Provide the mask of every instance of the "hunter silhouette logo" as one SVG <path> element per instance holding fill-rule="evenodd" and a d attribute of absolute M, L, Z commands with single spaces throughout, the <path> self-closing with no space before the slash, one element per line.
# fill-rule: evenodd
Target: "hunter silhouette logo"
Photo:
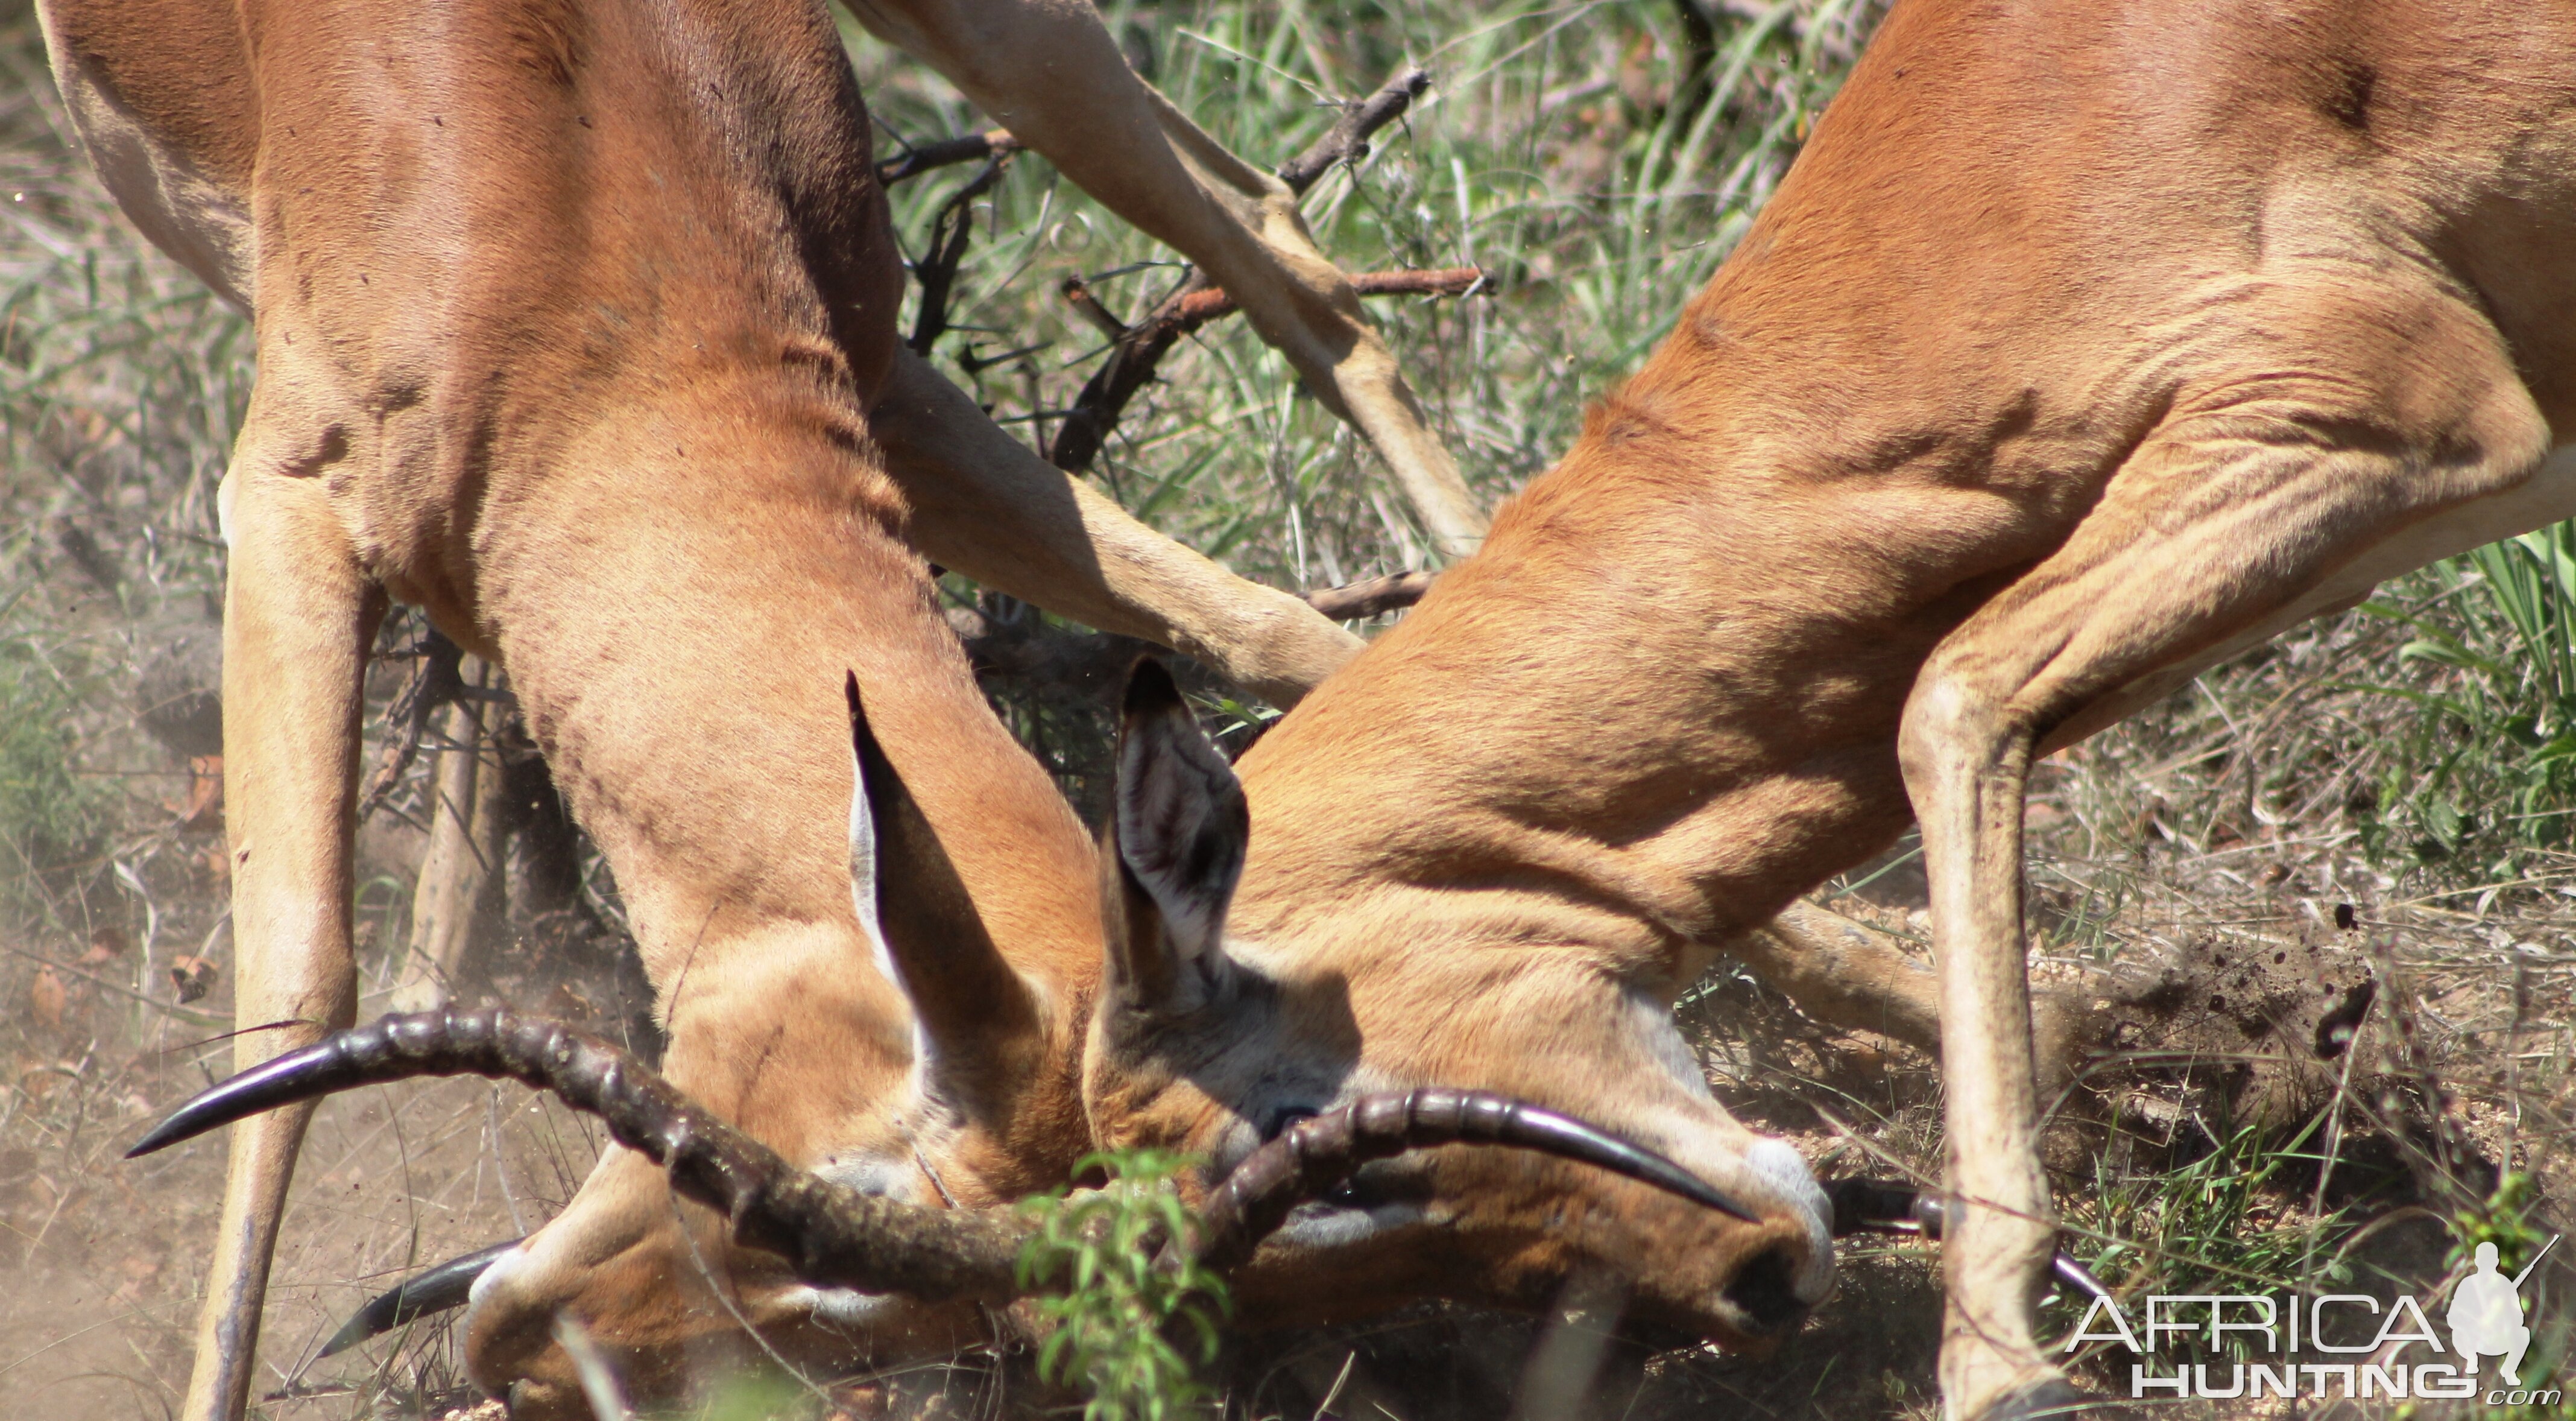
<path fill-rule="evenodd" d="M 2561 1391 L 2526 1389 L 2520 1368 L 2533 1338 L 2519 1289 L 2559 1240 L 2553 1236 L 2517 1275 L 2502 1275 L 2495 1244 L 2479 1243 L 2474 1253 L 2474 1271 L 2453 1289 L 2446 1313 L 2450 1360 L 2434 1360 L 2446 1351 L 2424 1305 L 2404 1294 L 2388 1303 L 2368 1294 L 2149 1295 L 2135 1327 L 2129 1312 L 2110 1295 L 2097 1295 L 2064 1348 L 2070 1352 L 2088 1343 L 2117 1342 L 2142 1359 L 2130 1368 L 2132 1398 L 2160 1391 L 2182 1398 L 2410 1399 L 2466 1399 L 2479 1396 L 2481 1361 L 2496 1358 L 2502 1385 L 2484 1393 L 2488 1405 L 2560 1404 Z M 2181 1338 L 2202 1355 L 2241 1347 L 2252 1356 L 2220 1365 L 2171 1359 L 2169 1372 L 2155 1358 L 2169 1338 Z M 2342 1360 L 2301 1361 L 2316 1354 L 2351 1354 Z"/>
<path fill-rule="evenodd" d="M 2519 1287 L 2558 1240 L 2554 1238 L 2511 1280 L 2501 1276 L 2497 1266 L 2498 1251 L 2494 1243 L 2480 1242 L 2475 1253 L 2475 1271 L 2457 1286 L 2446 1316 L 2463 1369 L 2474 1376 L 2483 1355 L 2502 1358 L 2501 1376 L 2510 1387 L 2521 1387 L 2520 1366 L 2532 1334 L 2524 1321 Z"/>

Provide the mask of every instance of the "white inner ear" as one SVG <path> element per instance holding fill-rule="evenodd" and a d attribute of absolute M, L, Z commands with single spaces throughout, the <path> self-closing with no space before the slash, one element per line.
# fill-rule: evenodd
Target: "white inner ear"
<path fill-rule="evenodd" d="M 853 788 L 849 821 L 850 878 L 853 908 L 860 930 L 880 971 L 900 989 L 901 980 L 890 954 L 879 916 L 877 884 L 878 874 L 877 840 L 862 767 L 854 742 L 852 752 Z"/>

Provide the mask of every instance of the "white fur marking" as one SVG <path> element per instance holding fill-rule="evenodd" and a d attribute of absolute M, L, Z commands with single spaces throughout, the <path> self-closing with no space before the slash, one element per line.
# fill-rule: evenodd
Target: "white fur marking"
<path fill-rule="evenodd" d="M 848 831 L 850 883 L 854 914 L 880 973 L 900 988 L 901 980 L 882 931 L 877 892 L 877 838 L 862 765 L 854 742 L 851 762 L 853 782 Z"/>
<path fill-rule="evenodd" d="M 1831 1288 L 1832 1276 L 1831 1204 L 1801 1153 L 1784 1141 L 1762 1138 L 1746 1149 L 1743 1158 L 1747 1171 L 1772 1187 L 1775 1192 L 1802 1209 L 1808 1219 L 1810 1248 L 1807 1263 L 1792 1285 L 1800 1300 L 1811 1305 L 1820 1303 Z"/>
<path fill-rule="evenodd" d="M 468 1312 L 483 1302 L 488 1294 L 504 1280 L 526 1265 L 530 1255 L 526 1241 L 522 1241 L 518 1246 L 494 1259 L 475 1279 L 468 1288 Z"/>
<path fill-rule="evenodd" d="M 1653 994 L 1631 986 L 1622 991 L 1623 1006 L 1628 1010 L 1648 1052 L 1688 1091 L 1702 1100 L 1713 1100 L 1702 1065 L 1677 1028 L 1671 1009 Z"/>
<path fill-rule="evenodd" d="M 818 1176 L 861 1193 L 903 1200 L 907 1202 L 935 1204 L 939 1201 L 924 1199 L 920 1180 L 907 1155 L 896 1156 L 870 1152 L 829 1157 L 814 1168 Z"/>
<path fill-rule="evenodd" d="M 1294 1248 L 1327 1249 L 1355 1245 L 1380 1234 L 1423 1222 L 1426 1216 L 1421 1204 L 1398 1203 L 1365 1210 L 1310 1204 L 1299 1206 L 1275 1236 Z"/>

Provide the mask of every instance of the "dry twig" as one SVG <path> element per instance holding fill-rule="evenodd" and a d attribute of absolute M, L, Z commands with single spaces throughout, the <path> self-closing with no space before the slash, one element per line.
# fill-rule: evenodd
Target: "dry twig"
<path fill-rule="evenodd" d="M 1006 148 L 995 148 L 982 171 L 943 203 L 936 215 L 930 247 L 913 268 L 922 290 L 914 331 L 907 344 L 916 354 L 927 357 L 934 343 L 948 328 L 948 306 L 955 278 L 971 239 L 973 202 L 992 188 L 1018 149 L 1015 143 Z"/>
<path fill-rule="evenodd" d="M 1020 151 L 1022 145 L 1005 130 L 997 129 L 978 134 L 963 135 L 908 148 L 901 156 L 878 163 L 877 175 L 881 185 L 889 186 L 934 169 L 972 161 L 1005 158 Z"/>
<path fill-rule="evenodd" d="M 375 767 L 359 798 L 357 820 L 362 823 L 385 803 L 415 759 L 434 712 L 459 698 L 465 688 L 460 674 L 461 648 L 432 627 L 423 637 L 412 673 L 396 694 L 386 714 L 387 732 Z"/>
<path fill-rule="evenodd" d="M 1230 297 L 1195 270 L 1148 315 L 1132 327 L 1110 315 L 1079 279 L 1068 279 L 1063 288 L 1065 298 L 1116 342 L 1106 363 L 1089 379 L 1048 449 L 1048 458 L 1059 468 L 1077 472 L 1088 467 L 1115 428 L 1129 400 L 1153 378 L 1160 361 L 1180 339 L 1237 308 Z M 1403 114 L 1430 82 L 1429 71 L 1410 66 L 1371 96 L 1346 106 L 1341 120 L 1318 141 L 1278 170 L 1281 180 L 1300 196 L 1333 167 L 1367 156 L 1369 137 Z M 1352 279 L 1362 295 L 1413 294 L 1463 295 L 1479 287 L 1485 274 L 1473 267 L 1435 271 L 1366 273 Z"/>
<path fill-rule="evenodd" d="M 1369 151 L 1368 140 L 1379 130 L 1402 115 L 1432 81 L 1429 70 L 1416 66 L 1403 70 L 1369 98 L 1345 105 L 1343 118 L 1306 151 L 1277 170 L 1278 177 L 1300 196 L 1334 166 L 1366 157 Z"/>
<path fill-rule="evenodd" d="M 1117 341 L 1107 362 L 1087 382 L 1048 450 L 1050 463 L 1074 473 L 1089 467 L 1134 395 L 1154 379 L 1159 362 L 1180 339 L 1239 309 L 1231 297 L 1195 271 L 1144 320 L 1131 327 L 1115 319 L 1078 278 L 1067 278 L 1062 287 L 1066 301 Z M 1360 273 L 1350 279 L 1361 295 L 1463 295 L 1476 288 L 1487 275 L 1477 267 Z"/>

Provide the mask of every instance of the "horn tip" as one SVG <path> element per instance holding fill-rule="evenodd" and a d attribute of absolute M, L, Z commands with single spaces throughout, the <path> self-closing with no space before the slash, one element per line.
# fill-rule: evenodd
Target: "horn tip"
<path fill-rule="evenodd" d="M 316 1354 L 316 1360 L 326 1359 L 348 1350 L 376 1335 L 368 1325 L 369 1319 L 362 1314 L 350 1319 L 324 1343 Z"/>
<path fill-rule="evenodd" d="M 123 1153 L 123 1159 L 132 1160 L 154 1153 L 202 1132 L 208 1125 L 199 1123 L 193 1101 L 190 1106 L 184 1106 L 163 1119 Z"/>

